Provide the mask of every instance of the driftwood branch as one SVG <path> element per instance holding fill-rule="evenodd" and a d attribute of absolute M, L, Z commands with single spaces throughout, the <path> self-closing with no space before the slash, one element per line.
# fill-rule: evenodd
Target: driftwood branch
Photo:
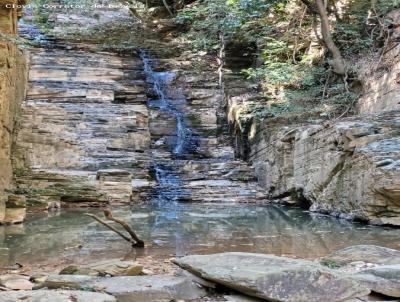
<path fill-rule="evenodd" d="M 129 233 L 132 238 L 136 243 L 136 246 L 140 247 L 144 247 L 144 241 L 140 240 L 129 224 L 122 220 L 114 218 L 111 211 L 108 209 L 104 209 L 103 211 L 106 218 L 111 221 L 115 222 L 119 224 Z"/>
<path fill-rule="evenodd" d="M 109 220 L 115 222 L 119 224 L 128 232 L 131 237 L 132 238 L 130 238 L 108 223 L 97 216 L 93 214 L 86 213 L 83 215 L 85 215 L 92 218 L 101 224 L 105 226 L 117 234 L 125 240 L 132 244 L 133 247 L 143 247 L 145 246 L 144 241 L 138 238 L 138 237 L 131 227 L 124 221 L 114 218 L 111 211 L 107 209 L 106 209 L 104 210 L 103 210 L 105 217 Z"/>

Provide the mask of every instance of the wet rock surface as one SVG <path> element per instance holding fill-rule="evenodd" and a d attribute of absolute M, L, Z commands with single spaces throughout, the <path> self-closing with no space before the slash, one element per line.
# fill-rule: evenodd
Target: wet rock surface
<path fill-rule="evenodd" d="M 356 282 L 318 264 L 313 262 L 261 254 L 237 253 L 224 253 L 203 256 L 197 255 L 184 257 L 175 261 L 179 266 L 201 277 L 239 291 L 249 295 L 275 301 L 331 301 L 341 301 L 352 298 L 365 296 L 369 294 L 369 290 Z"/>

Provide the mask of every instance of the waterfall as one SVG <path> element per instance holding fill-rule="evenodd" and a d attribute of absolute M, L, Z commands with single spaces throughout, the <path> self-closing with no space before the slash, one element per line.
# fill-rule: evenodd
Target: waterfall
<path fill-rule="evenodd" d="M 140 56 L 143 62 L 144 70 L 147 80 L 147 82 L 152 84 L 154 93 L 158 96 L 158 108 L 174 116 L 176 123 L 176 139 L 173 147 L 171 151 L 177 158 L 182 157 L 187 153 L 194 151 L 194 142 L 192 130 L 187 125 L 184 114 L 177 106 L 173 104 L 171 99 L 168 94 L 168 90 L 172 82 L 176 76 L 174 72 L 155 72 L 151 64 L 151 60 L 145 51 L 141 51 Z"/>

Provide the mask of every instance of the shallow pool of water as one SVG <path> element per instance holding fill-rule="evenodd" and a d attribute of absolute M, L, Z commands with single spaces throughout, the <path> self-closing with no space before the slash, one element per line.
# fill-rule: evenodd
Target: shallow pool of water
<path fill-rule="evenodd" d="M 177 256 L 196 253 L 209 253 L 227 251 L 244 251 L 294 256 L 304 258 L 316 258 L 343 247 L 358 244 L 374 244 L 399 249 L 400 229 L 376 227 L 339 220 L 306 212 L 299 209 L 272 205 L 218 204 L 177 204 L 170 205 L 155 204 L 151 205 L 137 205 L 130 207 L 121 207 L 114 210 L 114 216 L 130 221 L 137 232 L 147 242 L 147 247 L 141 251 L 136 251 L 136 256 Z M 51 214 L 31 214 L 23 225 L 0 227 L 0 266 L 6 266 L 17 262 L 26 265 L 34 265 L 40 263 L 72 262 L 78 263 L 113 257 L 123 257 L 132 253 L 130 245 L 115 235 L 115 234 L 83 214 L 89 210 L 64 210 Z M 101 215 L 97 208 L 89 211 Z"/>

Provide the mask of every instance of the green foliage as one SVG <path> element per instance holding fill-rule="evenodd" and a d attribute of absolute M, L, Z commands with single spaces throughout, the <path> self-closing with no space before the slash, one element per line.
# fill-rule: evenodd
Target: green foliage
<path fill-rule="evenodd" d="M 274 0 L 270 1 L 264 0 L 205 0 L 199 2 L 194 6 L 188 7 L 179 12 L 176 21 L 181 24 L 190 25 L 190 30 L 187 34 L 187 38 L 191 40 L 195 49 L 208 50 L 214 50 L 220 47 L 220 38 L 222 34 L 225 38 L 238 39 L 248 39 L 255 38 L 245 33 L 248 31 L 249 24 L 262 17 L 265 12 L 278 3 L 283 1 Z"/>
<path fill-rule="evenodd" d="M 335 269 L 340 268 L 340 265 L 333 260 L 332 260 L 325 259 L 320 262 L 323 265 L 329 267 L 327 268 Z"/>
<path fill-rule="evenodd" d="M 245 0 L 203 0 L 185 8 L 178 14 L 177 21 L 187 26 L 186 38 L 196 50 L 204 50 L 215 53 L 221 46 L 221 35 L 231 42 L 239 44 L 254 43 L 258 50 L 258 64 L 242 71 L 243 76 L 250 80 L 260 83 L 261 91 L 266 101 L 256 101 L 246 105 L 243 114 L 246 118 L 251 116 L 264 117 L 300 112 L 320 112 L 324 116 L 337 116 L 345 111 L 349 112 L 359 97 L 359 92 L 352 89 L 351 83 L 357 76 L 350 63 L 348 83 L 344 84 L 343 79 L 334 75 L 330 68 L 330 54 L 314 34 L 319 25 L 318 16 L 313 16 L 299 0 L 281 0 L 267 1 Z M 400 7 L 400 0 L 378 0 L 374 11 L 370 0 L 350 0 L 345 3 L 331 0 L 328 3 L 332 35 L 346 61 L 351 62 L 381 46 L 376 40 L 380 22 L 389 11 Z"/>

